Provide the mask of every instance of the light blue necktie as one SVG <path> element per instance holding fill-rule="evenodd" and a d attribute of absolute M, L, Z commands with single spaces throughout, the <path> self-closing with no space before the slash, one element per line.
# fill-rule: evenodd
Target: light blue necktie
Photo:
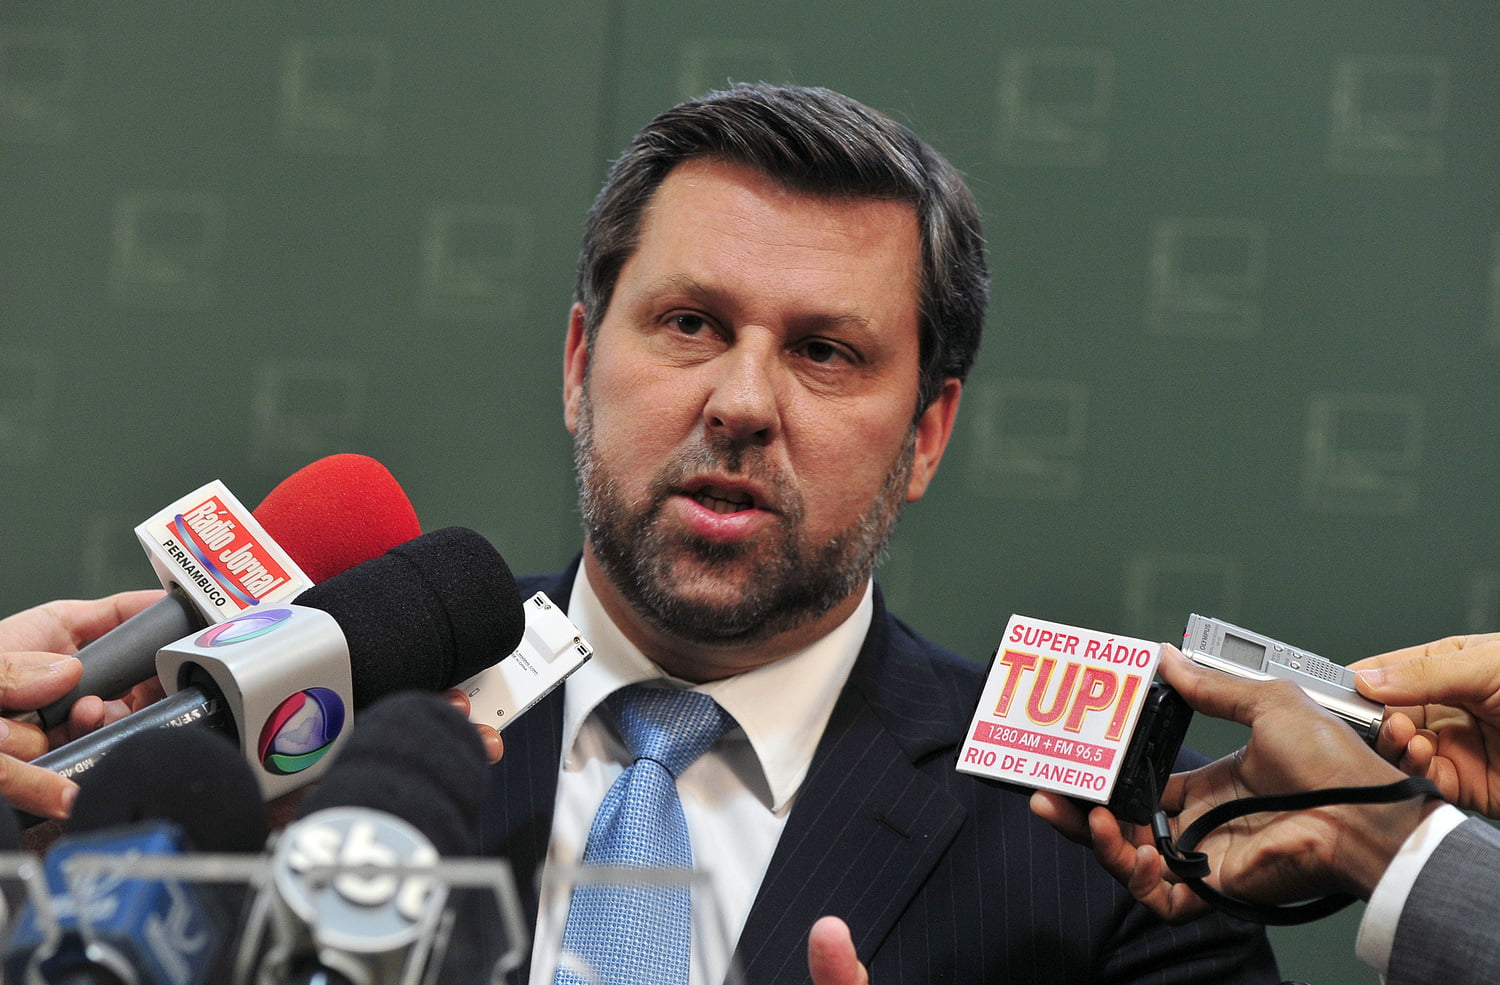
<path fill-rule="evenodd" d="M 735 722 L 705 693 L 631 685 L 606 699 L 634 762 L 617 777 L 594 816 L 583 858 L 583 865 L 690 870 L 693 858 L 690 839 L 675 779 Z M 687 886 L 616 885 L 600 882 L 577 885 L 573 893 L 562 941 L 565 958 L 569 952 L 593 969 L 593 980 L 560 966 L 554 985 L 687 985 L 691 936 L 691 896 Z"/>

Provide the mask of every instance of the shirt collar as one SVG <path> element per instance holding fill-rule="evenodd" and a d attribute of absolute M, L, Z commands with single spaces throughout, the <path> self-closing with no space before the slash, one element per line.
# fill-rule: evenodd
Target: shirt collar
<path fill-rule="evenodd" d="M 771 795 L 770 810 L 779 812 L 787 805 L 805 777 L 837 697 L 847 679 L 869 629 L 873 612 L 872 584 L 867 582 L 857 608 L 846 620 L 811 645 L 760 668 L 693 687 L 712 696 L 736 720 L 751 745 Z M 665 679 L 689 686 L 669 676 L 632 644 L 607 615 L 588 578 L 585 567 L 580 565 L 570 596 L 568 616 L 595 652 L 592 658 L 569 677 L 564 692 L 563 750 L 571 750 L 585 719 L 615 690 L 640 681 Z"/>

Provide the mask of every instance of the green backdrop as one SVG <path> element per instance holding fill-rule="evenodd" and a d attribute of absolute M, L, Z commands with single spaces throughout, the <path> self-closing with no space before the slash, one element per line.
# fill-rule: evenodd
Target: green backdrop
<path fill-rule="evenodd" d="M 456 522 L 484 532 L 522 572 L 560 567 L 577 547 L 578 527 L 560 399 L 560 354 L 581 217 L 613 153 L 655 111 L 732 78 L 832 85 L 911 123 L 969 175 L 986 212 L 995 290 L 989 331 L 937 486 L 907 517 L 881 578 L 894 604 L 922 630 L 977 660 L 987 659 L 1011 611 L 1147 638 L 1176 639 L 1189 610 L 1215 613 L 1342 660 L 1455 632 L 1500 629 L 1500 545 L 1493 496 L 1500 446 L 1500 7 L 1493 0 L 1245 2 L 1015 0 L 1011 2 L 719 3 L 650 0 L 381 3 L 28 0 L 0 11 L 0 611 L 152 582 L 130 528 L 180 494 L 218 477 L 251 506 L 285 475 L 334 450 L 373 454 L 399 478 L 428 530 Z M 1351 955 L 1356 912 L 1307 930 L 1275 932 L 1286 974 L 1320 984 L 1376 981 Z M 1194 743 L 1216 753 L 1240 741 L 1237 728 L 1195 726 Z"/>

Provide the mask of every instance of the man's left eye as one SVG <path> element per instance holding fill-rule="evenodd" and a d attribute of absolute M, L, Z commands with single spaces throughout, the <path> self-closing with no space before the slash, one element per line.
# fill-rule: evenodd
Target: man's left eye
<path fill-rule="evenodd" d="M 821 364 L 828 363 L 841 358 L 847 358 L 844 353 L 838 346 L 823 340 L 809 340 L 803 347 L 803 352 L 810 361 Z"/>

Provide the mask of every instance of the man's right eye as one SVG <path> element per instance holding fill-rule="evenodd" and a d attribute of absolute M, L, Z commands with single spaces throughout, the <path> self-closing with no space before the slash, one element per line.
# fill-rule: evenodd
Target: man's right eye
<path fill-rule="evenodd" d="M 687 335 L 695 335 L 707 325 L 706 319 L 694 314 L 684 313 L 671 316 L 671 324 L 680 332 Z"/>

